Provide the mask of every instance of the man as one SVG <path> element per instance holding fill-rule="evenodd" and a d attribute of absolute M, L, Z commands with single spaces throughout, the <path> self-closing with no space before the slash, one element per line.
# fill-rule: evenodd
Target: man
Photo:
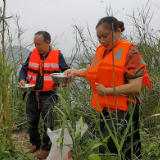
<path fill-rule="evenodd" d="M 34 43 L 36 48 L 31 52 L 28 58 L 22 67 L 20 71 L 19 84 L 21 86 L 25 86 L 26 78 L 29 83 L 34 84 L 35 84 L 35 86 L 34 91 L 31 91 L 28 96 L 26 106 L 27 119 L 28 127 L 29 131 L 30 141 L 32 145 L 30 148 L 28 153 L 33 153 L 40 148 L 41 144 L 40 135 L 38 131 L 38 125 L 40 117 L 40 113 L 42 113 L 42 117 L 44 121 L 44 130 L 42 150 L 40 154 L 38 156 L 39 159 L 43 159 L 47 157 L 51 146 L 49 137 L 48 136 L 46 132 L 47 128 L 49 128 L 53 131 L 53 110 L 51 109 L 57 101 L 58 99 L 56 93 L 56 85 L 53 81 L 50 75 L 52 73 L 62 72 L 69 68 L 66 63 L 63 56 L 60 52 L 59 50 L 52 50 L 50 46 L 51 38 L 49 33 L 45 31 L 40 31 L 36 33 L 35 34 L 34 39 Z"/>

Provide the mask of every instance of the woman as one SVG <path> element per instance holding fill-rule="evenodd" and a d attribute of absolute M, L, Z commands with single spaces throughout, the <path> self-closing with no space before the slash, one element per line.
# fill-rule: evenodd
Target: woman
<path fill-rule="evenodd" d="M 76 76 L 80 76 L 84 73 L 90 83 L 93 90 L 93 95 L 91 101 L 91 105 L 98 111 L 101 109 L 111 130 L 113 131 L 112 125 L 108 111 L 112 112 L 112 118 L 115 125 L 125 119 L 123 126 L 120 132 L 122 135 L 127 125 L 130 116 L 128 112 L 128 95 L 135 95 L 138 99 L 138 93 L 141 89 L 142 83 L 150 88 L 151 86 L 150 80 L 148 75 L 146 71 L 146 65 L 142 58 L 141 54 L 139 52 L 133 44 L 125 40 L 121 39 L 121 33 L 125 30 L 123 21 L 119 21 L 114 17 L 105 17 L 100 19 L 96 27 L 97 35 L 100 45 L 97 49 L 97 51 L 90 66 L 87 68 L 77 70 L 73 69 L 69 69 L 65 71 L 65 75 L 72 74 Z M 138 122 L 139 116 L 139 109 L 138 105 L 139 103 L 137 98 L 133 119 L 133 123 L 132 127 L 135 132 L 133 135 L 133 141 L 134 143 L 133 152 L 136 157 L 141 158 L 141 148 Z M 130 137 L 126 139 L 124 146 L 122 150 L 125 155 L 126 159 L 131 159 L 131 145 L 127 145 L 130 141 Z M 117 153 L 117 149 L 114 144 L 111 137 L 107 142 L 107 146 L 111 153 Z M 109 133 L 102 119 L 100 126 L 104 137 L 109 136 Z M 105 148 L 101 145 L 100 150 L 101 154 L 106 152 Z M 118 121 L 115 120 L 118 118 Z"/>

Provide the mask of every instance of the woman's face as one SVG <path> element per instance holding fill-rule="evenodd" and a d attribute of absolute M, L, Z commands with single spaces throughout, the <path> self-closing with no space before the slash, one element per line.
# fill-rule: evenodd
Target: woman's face
<path fill-rule="evenodd" d="M 102 25 L 98 26 L 96 30 L 97 30 L 97 36 L 100 44 L 104 46 L 108 51 L 112 49 L 112 30 L 109 29 L 106 24 L 100 24 Z M 118 44 L 120 40 L 121 30 L 122 29 L 118 28 L 117 32 L 113 32 L 114 47 Z"/>

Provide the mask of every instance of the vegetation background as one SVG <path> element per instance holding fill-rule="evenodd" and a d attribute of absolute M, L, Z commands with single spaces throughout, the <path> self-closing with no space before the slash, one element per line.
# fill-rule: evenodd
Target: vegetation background
<path fill-rule="evenodd" d="M 4 1 L 4 6 L 0 10 L 0 31 L 1 35 L 0 58 L 0 129 L 0 160 L 21 160 L 36 159 L 36 155 L 26 154 L 29 144 L 27 131 L 25 107 L 25 100 L 22 100 L 23 93 L 17 88 L 18 82 L 18 76 L 19 70 L 24 62 L 30 51 L 32 44 L 22 44 L 23 33 L 28 31 L 23 30 L 19 25 L 19 21 L 20 17 L 12 15 L 9 17 L 5 17 L 5 0 Z M 123 145 L 123 141 L 127 135 L 122 136 L 119 142 L 115 134 L 112 136 L 117 143 L 117 149 L 120 150 L 118 155 L 114 155 L 107 152 L 105 156 L 98 154 L 98 147 L 107 141 L 107 137 L 101 137 L 101 133 L 99 129 L 99 113 L 94 110 L 90 105 L 90 100 L 92 92 L 87 80 L 84 78 L 78 78 L 74 77 L 69 86 L 66 89 L 58 88 L 59 102 L 54 108 L 56 114 L 55 123 L 55 129 L 62 128 L 62 130 L 67 127 L 71 136 L 73 141 L 72 152 L 72 158 L 75 160 L 83 160 L 124 159 L 123 154 L 121 157 L 121 148 Z M 147 65 L 147 69 L 152 81 L 152 90 L 148 93 L 148 88 L 143 88 L 140 94 L 140 99 L 141 103 L 140 108 L 140 129 L 142 145 L 142 151 L 143 159 L 151 159 L 156 160 L 160 159 L 160 121 L 159 117 L 160 113 L 160 67 L 159 63 L 160 59 L 160 41 L 159 36 L 160 30 L 155 30 L 149 26 L 153 16 L 159 16 L 150 13 L 150 7 L 148 3 L 142 8 L 135 10 L 137 17 L 135 14 L 128 16 L 133 27 L 133 31 L 127 35 L 123 35 L 124 38 L 134 43 L 142 54 Z M 80 68 L 87 67 L 92 60 L 99 42 L 93 39 L 88 26 L 87 27 L 74 25 L 73 26 L 73 33 L 75 37 L 75 45 L 73 48 L 71 57 L 66 57 L 68 64 L 71 68 Z M 15 20 L 16 29 L 15 33 L 11 33 L 9 29 L 9 21 L 11 18 Z M 83 128 L 84 122 L 88 124 L 89 128 L 82 138 L 79 136 Z M 82 129 L 76 131 L 74 127 L 77 120 Z M 107 8 L 106 15 L 114 15 L 111 8 Z M 43 131 L 43 122 L 41 119 L 39 130 L 41 134 Z M 62 134 L 62 139 L 57 142 L 60 143 L 61 150 L 63 146 L 63 132 Z M 18 41 L 18 46 L 14 46 L 14 40 Z M 54 41 L 52 44 L 53 48 L 57 46 Z M 88 35 L 84 34 L 84 30 L 88 30 Z M 128 127 L 130 127 L 132 123 L 128 122 Z M 133 155 L 133 160 L 138 158 Z M 100 137 L 104 140 L 101 142 Z"/>

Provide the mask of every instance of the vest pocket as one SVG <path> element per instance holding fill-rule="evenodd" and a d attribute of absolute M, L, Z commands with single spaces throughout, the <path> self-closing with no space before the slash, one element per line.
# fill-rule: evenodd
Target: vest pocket
<path fill-rule="evenodd" d="M 104 66 L 99 66 L 98 73 L 98 83 L 102 84 L 106 87 L 109 87 L 110 88 L 114 86 L 115 84 L 115 88 L 117 86 L 123 85 L 124 83 L 124 74 L 125 72 L 123 68 L 124 67 L 114 66 L 114 70 L 113 71 L 113 66 L 109 64 L 104 65 L 106 66 L 102 65 Z"/>

